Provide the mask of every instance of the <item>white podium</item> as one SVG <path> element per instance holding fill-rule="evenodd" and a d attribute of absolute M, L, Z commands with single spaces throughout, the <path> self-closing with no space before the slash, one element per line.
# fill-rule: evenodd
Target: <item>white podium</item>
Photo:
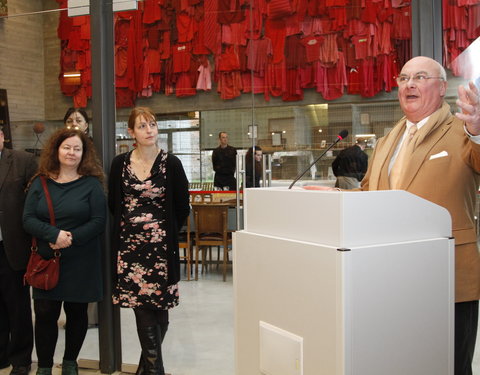
<path fill-rule="evenodd" d="M 451 235 L 451 221 L 449 213 L 443 208 L 403 191 L 353 192 L 328 192 L 267 188 L 246 190 L 244 202 L 245 230 L 234 233 L 235 353 L 236 375 L 302 375 L 453 375 L 454 259 L 454 241 Z"/>

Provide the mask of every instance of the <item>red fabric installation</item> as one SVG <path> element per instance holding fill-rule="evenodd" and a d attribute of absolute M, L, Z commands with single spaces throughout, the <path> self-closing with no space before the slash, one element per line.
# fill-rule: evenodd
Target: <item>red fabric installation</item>
<path fill-rule="evenodd" d="M 59 82 L 62 93 L 67 96 L 71 96 L 75 107 L 86 107 L 88 98 L 91 98 L 91 69 L 90 46 L 90 19 L 86 16 L 81 16 L 73 18 L 68 17 L 67 12 L 60 12 L 57 34 L 61 42 Z M 67 8 L 67 0 L 56 0 L 59 4 L 59 8 Z M 81 74 L 79 78 L 72 79 L 67 76 L 74 73 Z"/>
<path fill-rule="evenodd" d="M 218 92 L 223 100 L 233 99 L 245 93 L 263 94 L 266 101 L 272 96 L 288 101 L 302 101 L 306 89 L 316 90 L 326 100 L 333 100 L 347 93 L 371 97 L 383 90 L 389 91 L 396 86 L 395 78 L 400 67 L 411 55 L 411 14 L 410 1 L 392 0 L 143 0 L 136 11 L 119 12 L 114 15 L 116 107 L 133 107 L 137 98 L 161 94 L 182 97 L 194 96 L 206 91 Z M 75 104 L 84 107 L 91 96 L 90 22 L 88 16 L 69 18 L 65 12 L 60 12 L 57 32 L 61 43 L 59 82 L 64 95 L 71 96 Z M 445 35 L 448 64 L 458 71 L 460 65 L 452 60 L 452 56 L 458 56 L 479 33 L 480 0 L 443 0 L 449 11 L 444 12 Z M 81 79 L 73 84 L 62 75 L 69 71 L 81 71 Z M 66 7 L 67 0 L 57 0 L 60 7 Z"/>
<path fill-rule="evenodd" d="M 454 75 L 462 77 L 469 80 L 475 80 L 479 78 L 477 73 L 478 59 L 468 48 L 480 35 L 480 0 L 442 0 L 443 12 L 443 65 L 451 70 Z"/>

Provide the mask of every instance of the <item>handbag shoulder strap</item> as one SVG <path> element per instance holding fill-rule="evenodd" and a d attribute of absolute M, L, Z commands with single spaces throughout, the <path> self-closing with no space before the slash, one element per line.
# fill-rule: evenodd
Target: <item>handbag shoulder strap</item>
<path fill-rule="evenodd" d="M 46 198 L 47 203 L 50 217 L 50 222 L 52 226 L 55 226 L 55 218 L 51 197 L 48 189 L 47 182 L 45 176 L 41 175 L 39 175 Z"/>

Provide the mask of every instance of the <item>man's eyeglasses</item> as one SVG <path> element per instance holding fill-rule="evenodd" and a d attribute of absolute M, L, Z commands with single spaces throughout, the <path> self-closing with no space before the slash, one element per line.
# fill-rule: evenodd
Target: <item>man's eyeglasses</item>
<path fill-rule="evenodd" d="M 439 79 L 443 80 L 443 77 L 435 76 L 429 76 L 426 74 L 422 73 L 418 73 L 413 76 L 403 75 L 399 75 L 396 80 L 398 84 L 399 85 L 403 85 L 407 84 L 410 80 L 411 79 L 416 84 L 422 84 L 427 82 L 427 80 L 432 79 Z"/>

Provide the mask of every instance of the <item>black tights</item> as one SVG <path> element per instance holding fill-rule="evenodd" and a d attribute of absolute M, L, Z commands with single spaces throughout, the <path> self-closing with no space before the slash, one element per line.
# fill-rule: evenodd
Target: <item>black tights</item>
<path fill-rule="evenodd" d="M 143 308 L 133 308 L 136 320 L 136 325 L 141 328 L 146 327 L 150 327 L 158 325 L 163 326 L 168 325 L 169 321 L 169 314 L 168 310 L 155 310 Z"/>
<path fill-rule="evenodd" d="M 53 359 L 58 336 L 58 322 L 63 302 L 64 310 L 66 315 L 64 360 L 76 361 L 86 335 L 88 324 L 88 318 L 87 311 L 88 303 L 80 303 L 35 299 L 34 301 L 35 321 L 35 344 L 38 360 L 38 367 L 45 368 L 49 368 L 53 366 Z"/>

